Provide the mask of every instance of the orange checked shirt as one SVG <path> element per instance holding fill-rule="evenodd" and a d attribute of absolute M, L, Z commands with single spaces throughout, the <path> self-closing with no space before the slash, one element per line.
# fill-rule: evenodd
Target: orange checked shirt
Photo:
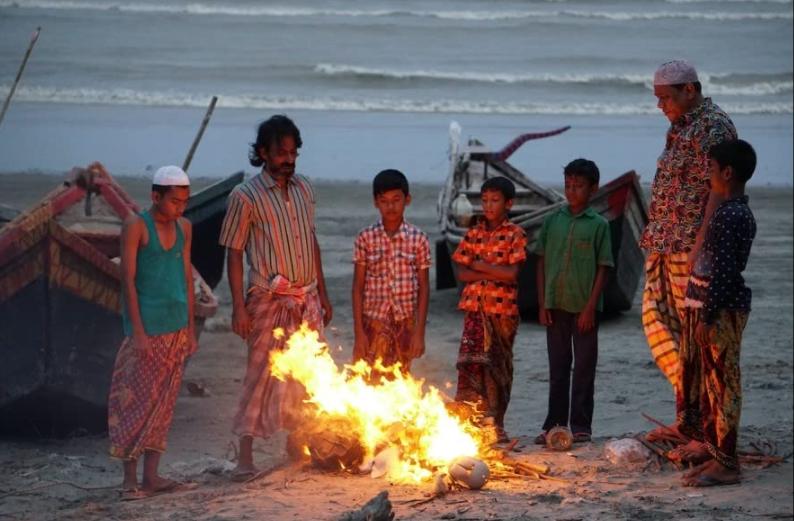
<path fill-rule="evenodd" d="M 477 260 L 496 265 L 513 265 L 525 260 L 527 241 L 524 229 L 506 220 L 494 230 L 488 230 L 482 221 L 469 230 L 452 256 L 454 262 L 467 266 Z M 458 308 L 465 311 L 482 311 L 489 314 L 518 315 L 517 297 L 518 289 L 517 283 L 510 283 L 486 280 L 468 283 L 464 289 Z"/>

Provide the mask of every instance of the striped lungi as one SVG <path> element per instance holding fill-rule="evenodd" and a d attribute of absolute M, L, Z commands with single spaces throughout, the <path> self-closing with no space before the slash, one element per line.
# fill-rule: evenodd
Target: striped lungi
<path fill-rule="evenodd" d="M 264 438 L 287 426 L 299 416 L 305 392 L 301 384 L 289 379 L 283 382 L 270 373 L 270 354 L 273 349 L 283 349 L 287 339 L 305 321 L 311 329 L 322 332 L 323 328 L 320 299 L 315 284 L 306 292 L 292 292 L 288 295 L 274 284 L 270 289 L 254 286 L 248 292 L 246 308 L 252 322 L 252 329 L 247 338 L 249 350 L 247 368 L 241 397 L 232 432 L 240 436 L 254 436 Z M 276 328 L 283 328 L 285 335 L 277 339 L 272 332 Z"/>
<path fill-rule="evenodd" d="M 653 357 L 657 365 L 675 389 L 679 384 L 679 346 L 686 288 L 689 276 L 688 253 L 663 254 L 652 253 L 647 256 L 645 267 L 645 285 L 643 295 L 643 310 L 642 317 L 645 334 Z"/>

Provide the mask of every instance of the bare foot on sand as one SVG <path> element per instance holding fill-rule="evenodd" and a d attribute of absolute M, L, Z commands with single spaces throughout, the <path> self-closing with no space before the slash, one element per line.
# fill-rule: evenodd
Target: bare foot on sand
<path fill-rule="evenodd" d="M 715 460 L 711 460 L 705 464 L 703 469 L 697 475 L 690 477 L 685 477 L 681 480 L 684 486 L 697 487 L 704 487 L 726 485 L 736 484 L 740 482 L 740 472 L 736 469 L 731 469 L 722 465 Z"/>
<path fill-rule="evenodd" d="M 704 443 L 696 440 L 690 440 L 687 444 L 679 446 L 667 452 L 667 457 L 672 460 L 684 463 L 701 463 L 711 459 L 711 455 L 708 452 Z"/>
<path fill-rule="evenodd" d="M 690 469 L 682 475 L 685 480 L 689 478 L 694 478 L 710 466 L 711 460 L 702 463 Z"/>
<path fill-rule="evenodd" d="M 144 479 L 142 489 L 151 493 L 162 493 L 174 490 L 180 486 L 180 482 L 172 480 L 157 475 L 149 479 Z"/>
<path fill-rule="evenodd" d="M 648 432 L 645 436 L 646 440 L 650 442 L 658 441 L 663 439 L 667 439 L 671 436 L 685 437 L 679 431 L 677 423 L 673 423 L 665 427 L 658 427 Z"/>

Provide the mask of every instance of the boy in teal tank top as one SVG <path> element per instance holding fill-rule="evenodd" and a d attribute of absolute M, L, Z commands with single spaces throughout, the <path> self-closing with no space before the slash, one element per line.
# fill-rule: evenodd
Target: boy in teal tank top
<path fill-rule="evenodd" d="M 190 250 L 192 231 L 190 222 L 182 216 L 190 194 L 189 179 L 183 170 L 175 166 L 159 168 L 153 178 L 151 207 L 140 214 L 129 216 L 123 224 L 121 243 L 121 261 L 123 300 L 123 328 L 126 336 L 118 352 L 112 378 L 109 400 L 109 431 L 111 456 L 123 460 L 124 481 L 122 487 L 122 499 L 133 499 L 175 489 L 180 483 L 159 476 L 158 467 L 172 419 L 174 406 L 181 383 L 185 360 L 196 350 L 193 316 L 194 297 Z M 142 454 L 144 458 L 142 482 L 139 488 L 137 476 L 137 461 Z"/>

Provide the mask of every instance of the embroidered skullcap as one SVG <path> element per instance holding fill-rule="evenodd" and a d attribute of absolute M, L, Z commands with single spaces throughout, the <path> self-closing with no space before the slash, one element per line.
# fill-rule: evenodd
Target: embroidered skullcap
<path fill-rule="evenodd" d="M 677 85 L 690 83 L 694 83 L 699 81 L 697 73 L 693 65 L 685 60 L 674 60 L 662 64 L 657 69 L 654 75 L 654 85 Z"/>
<path fill-rule="evenodd" d="M 190 182 L 188 176 L 180 167 L 171 165 L 160 167 L 155 173 L 153 179 L 153 184 L 165 186 L 189 186 Z"/>

